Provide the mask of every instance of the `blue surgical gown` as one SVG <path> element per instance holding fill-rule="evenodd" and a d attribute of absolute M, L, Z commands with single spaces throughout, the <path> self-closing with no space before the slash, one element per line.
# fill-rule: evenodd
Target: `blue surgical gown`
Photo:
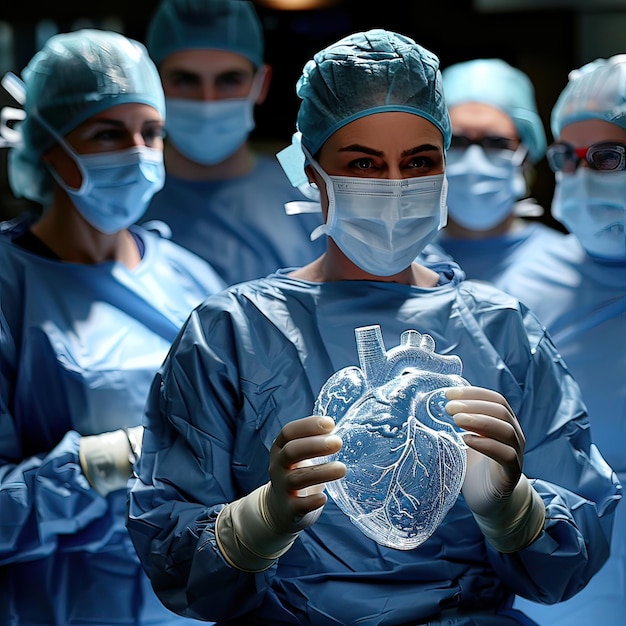
<path fill-rule="evenodd" d="M 543 601 L 556 601 L 584 585 L 606 560 L 613 513 L 620 496 L 617 479 L 589 438 L 588 420 L 578 387 L 537 319 L 518 301 L 487 284 L 463 280 L 457 265 L 441 264 L 441 285 L 428 289 L 386 282 L 344 281 L 317 284 L 293 278 L 284 270 L 262 279 L 235 286 L 207 299 L 188 319 L 153 385 L 147 403 L 145 449 L 130 494 L 128 529 L 161 600 L 174 611 L 229 624 L 343 626 L 415 625 L 439 614 L 477 614 L 475 624 L 509 624 L 504 616 L 484 615 L 510 606 L 514 592 Z M 246 573 L 230 567 L 218 551 L 214 532 L 216 516 L 223 506 L 268 481 L 269 448 L 285 423 L 311 414 L 317 394 L 329 376 L 344 367 L 358 365 L 354 328 L 378 323 L 388 346 L 397 345 L 402 332 L 410 328 L 433 337 L 438 353 L 459 355 L 464 365 L 463 375 L 470 383 L 502 392 L 515 410 L 527 439 L 524 469 L 548 508 L 544 533 L 526 549 L 507 555 L 490 548 L 461 496 L 433 535 L 416 550 L 403 551 L 381 546 L 361 533 L 331 500 L 317 522 L 301 533 L 292 548 L 264 573 Z"/>
<path fill-rule="evenodd" d="M 535 222 L 525 222 L 521 228 L 502 235 L 480 239 L 468 239 L 449 236 L 445 229 L 441 231 L 436 240 L 436 244 L 462 267 L 467 278 L 488 281 L 503 288 L 500 283 L 500 278 L 509 268 L 535 254 L 535 250 L 539 250 L 553 246 L 566 235 L 565 234 L 541 223 Z"/>
<path fill-rule="evenodd" d="M 530 306 L 549 330 L 556 345 L 580 386 L 588 409 L 593 438 L 622 481 L 626 480 L 626 350 L 624 344 L 626 333 L 626 262 L 619 264 L 600 263 L 587 255 L 574 235 L 569 234 L 560 244 L 546 249 L 504 275 L 506 284 L 502 286 Z M 623 626 L 626 607 L 626 509 L 622 503 L 617 509 L 612 538 L 610 559 L 585 590 L 567 602 L 551 607 L 537 606 L 521 600 L 524 609 L 541 623 L 553 626 L 600 624 Z"/>
<path fill-rule="evenodd" d="M 2 227 L 0 242 L 0 486 L 0 623 L 4 626 L 94 626 L 162 626 L 190 622 L 165 609 L 151 589 L 125 529 L 126 490 L 113 491 L 106 499 L 90 488 L 80 468 L 79 437 L 141 424 L 148 388 L 179 328 L 195 305 L 225 285 L 204 261 L 182 248 L 136 227 L 132 230 L 145 246 L 143 259 L 132 271 L 115 261 L 88 266 L 39 257 L 11 241 L 29 225 L 26 219 Z"/>
<path fill-rule="evenodd" d="M 208 261 L 228 284 L 265 276 L 279 268 L 306 265 L 324 252 L 326 243 L 324 236 L 312 243 L 309 236 L 322 221 L 321 213 L 287 215 L 283 207 L 286 202 L 306 199 L 289 181 L 277 160 L 267 155 L 257 155 L 254 169 L 246 175 L 230 179 L 207 181 L 184 180 L 168 174 L 164 188 L 155 195 L 142 221 L 145 226 L 161 229 L 159 221 L 168 225 L 163 232 L 171 232 L 171 239 Z"/>

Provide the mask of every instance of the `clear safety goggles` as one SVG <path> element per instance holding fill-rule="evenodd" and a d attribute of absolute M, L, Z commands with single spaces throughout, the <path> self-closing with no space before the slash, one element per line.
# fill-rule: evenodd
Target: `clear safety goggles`
<path fill-rule="evenodd" d="M 587 147 L 577 148 L 566 142 L 557 142 L 547 147 L 546 156 L 549 165 L 553 172 L 562 172 L 570 174 L 575 172 L 580 163 L 584 160 L 591 169 L 608 172 L 613 171 L 622 171 L 626 169 L 626 144 L 614 142 L 601 142 Z"/>
<path fill-rule="evenodd" d="M 472 146 L 479 146 L 488 161 L 494 165 L 500 166 L 512 163 L 517 166 L 521 165 L 524 161 L 528 153 L 528 149 L 519 143 L 518 139 L 514 138 L 492 135 L 475 138 L 470 138 L 466 136 L 453 134 L 451 140 L 450 151 L 464 152 Z"/>
<path fill-rule="evenodd" d="M 515 139 L 499 136 L 488 136 L 472 139 L 466 136 L 452 134 L 451 143 L 450 147 L 463 149 L 467 148 L 471 145 L 479 145 L 484 151 L 499 151 L 503 150 L 516 151 L 519 142 Z"/>

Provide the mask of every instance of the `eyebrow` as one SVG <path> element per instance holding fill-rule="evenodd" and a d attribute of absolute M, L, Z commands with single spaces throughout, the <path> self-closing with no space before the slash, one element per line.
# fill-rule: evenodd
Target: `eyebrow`
<path fill-rule="evenodd" d="M 382 157 L 384 153 L 360 144 L 353 144 L 339 149 L 339 152 L 362 152 L 369 155 Z M 423 144 L 406 150 L 402 152 L 402 157 L 414 155 L 426 151 L 440 151 L 440 147 L 430 144 Z"/>

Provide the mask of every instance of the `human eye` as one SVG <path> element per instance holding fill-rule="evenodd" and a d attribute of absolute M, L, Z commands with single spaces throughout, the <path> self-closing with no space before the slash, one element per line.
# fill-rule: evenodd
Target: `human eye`
<path fill-rule="evenodd" d="M 92 137 L 92 141 L 100 143 L 106 143 L 117 142 L 125 138 L 125 132 L 123 129 L 115 127 L 108 127 L 106 128 L 102 128 L 98 130 L 94 130 Z"/>
<path fill-rule="evenodd" d="M 514 144 L 515 140 L 506 137 L 498 136 L 485 136 L 481 141 L 483 148 L 487 150 L 514 150 L 515 148 Z"/>
<path fill-rule="evenodd" d="M 167 82 L 169 87 L 181 89 L 182 88 L 194 88 L 200 86 L 200 79 L 195 73 L 179 71 L 169 75 L 167 78 Z"/>
<path fill-rule="evenodd" d="M 250 85 L 250 76 L 242 72 L 235 71 L 231 72 L 226 72 L 218 76 L 216 80 L 216 90 L 224 97 L 236 97 L 245 94 L 245 89 Z"/>
<path fill-rule="evenodd" d="M 434 168 L 436 164 L 436 160 L 430 156 L 424 155 L 414 155 L 408 162 L 408 169 L 412 170 L 412 173 L 424 173 L 428 172 Z"/>
<path fill-rule="evenodd" d="M 164 135 L 164 128 L 160 125 L 154 125 L 149 127 L 148 127 L 142 131 L 142 135 L 146 145 L 152 145 L 159 141 L 163 139 Z"/>
<path fill-rule="evenodd" d="M 362 172 L 368 171 L 374 168 L 374 164 L 371 158 L 367 157 L 361 157 L 351 161 L 349 164 L 349 168 Z"/>

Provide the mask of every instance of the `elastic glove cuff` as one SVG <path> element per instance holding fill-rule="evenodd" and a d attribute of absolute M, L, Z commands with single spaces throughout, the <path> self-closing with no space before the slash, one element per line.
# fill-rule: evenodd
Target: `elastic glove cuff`
<path fill-rule="evenodd" d="M 132 466 L 135 459 L 135 453 L 132 448 L 127 432 L 121 429 L 100 434 L 81 437 L 80 441 L 79 454 L 80 465 L 85 476 L 92 487 L 103 496 L 107 496 L 110 492 L 126 488 L 132 472 Z"/>
<path fill-rule="evenodd" d="M 288 551 L 300 533 L 287 534 L 278 532 L 272 526 L 267 507 L 267 492 L 270 487 L 269 482 L 244 497 L 226 505 L 218 515 L 215 529 L 217 545 L 225 559 L 235 568 L 248 572 L 258 572 L 267 569 L 283 554 Z"/>
<path fill-rule="evenodd" d="M 526 476 L 522 474 L 513 492 L 496 513 L 488 517 L 478 515 L 474 513 L 474 517 L 481 530 L 492 546 L 500 552 L 505 553 L 512 553 L 525 548 L 537 538 L 543 529 L 546 515 L 545 506 L 540 496 L 532 486 Z"/>

